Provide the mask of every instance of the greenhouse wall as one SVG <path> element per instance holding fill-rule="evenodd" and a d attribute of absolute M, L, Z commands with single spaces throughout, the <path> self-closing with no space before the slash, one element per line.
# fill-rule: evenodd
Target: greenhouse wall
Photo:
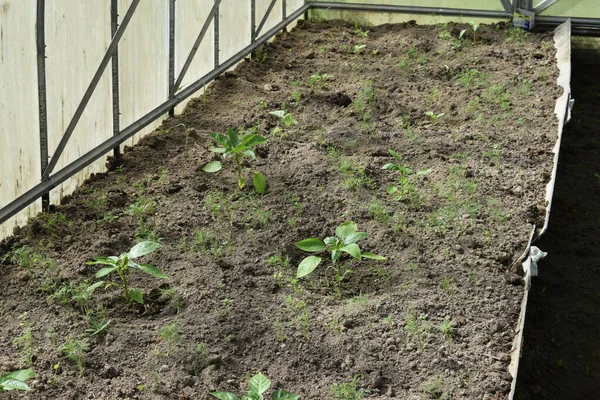
<path fill-rule="evenodd" d="M 40 183 L 42 166 L 40 148 L 40 131 L 36 31 L 37 0 L 1 0 L 0 5 L 0 181 L 0 209 Z M 49 0 L 45 2 L 45 47 L 48 155 L 52 156 L 84 95 L 111 41 L 111 0 L 91 1 Z M 118 45 L 120 128 L 126 127 L 167 100 L 169 96 L 169 30 L 170 0 L 141 0 Z M 109 62 L 54 169 L 58 171 L 113 135 L 112 65 Z M 223 62 L 251 42 L 251 1 L 222 0 L 219 6 L 219 61 Z M 213 0 L 176 0 L 175 5 L 174 65 L 176 78 L 183 66 L 213 5 Z M 215 68 L 214 44 L 215 40 L 214 22 L 212 22 L 179 88 L 184 88 Z M 65 196 L 71 193 L 92 173 L 105 171 L 106 155 L 50 191 L 50 203 L 57 204 Z M 0 239 L 10 235 L 13 229 L 42 210 L 41 200 L 37 200 L 15 216 L 0 225 Z M 276 0 L 261 32 L 265 32 L 283 20 L 283 0 Z M 120 145 L 131 145 L 161 124 L 166 114 Z M 257 26 L 271 4 L 271 0 L 254 0 Z M 287 16 L 304 5 L 304 0 L 285 0 Z M 133 0 L 117 0 L 120 24 Z M 175 112 L 181 112 L 189 99 L 176 106 Z"/>

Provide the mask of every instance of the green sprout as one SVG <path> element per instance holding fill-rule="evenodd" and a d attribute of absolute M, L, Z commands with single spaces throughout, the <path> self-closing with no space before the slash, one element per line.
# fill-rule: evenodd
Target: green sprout
<path fill-rule="evenodd" d="M 209 134 L 215 142 L 223 147 L 211 147 L 209 150 L 216 153 L 222 154 L 224 158 L 231 156 L 234 161 L 236 170 L 238 177 L 238 185 L 241 190 L 247 185 L 242 173 L 244 173 L 243 162 L 245 158 L 255 159 L 256 155 L 252 148 L 267 141 L 267 139 L 259 135 L 250 133 L 239 135 L 236 129 L 228 128 L 227 135 L 216 133 Z M 254 186 L 259 193 L 264 194 L 266 187 L 266 183 L 263 175 L 259 173 L 254 173 Z M 203 167 L 203 171 L 213 173 L 220 171 L 223 164 L 219 161 L 213 161 L 208 163 Z"/>
<path fill-rule="evenodd" d="M 280 118 L 286 127 L 290 127 L 298 124 L 298 120 L 294 119 L 291 113 L 287 113 L 285 110 L 277 110 L 269 113 L 270 114 Z"/>
<path fill-rule="evenodd" d="M 121 288 L 126 299 L 131 299 L 140 304 L 144 304 L 143 291 L 130 286 L 131 274 L 136 270 L 140 270 L 152 276 L 162 279 L 166 279 L 167 275 L 159 269 L 153 266 L 146 264 L 138 264 L 132 260 L 150 253 L 156 250 L 161 244 L 151 241 L 144 241 L 137 244 L 127 252 L 119 256 L 95 257 L 93 261 L 87 262 L 88 265 L 106 265 L 95 274 L 95 278 L 101 278 L 115 272 L 120 279 L 120 282 L 111 282 L 107 284 L 105 288 L 116 286 Z"/>

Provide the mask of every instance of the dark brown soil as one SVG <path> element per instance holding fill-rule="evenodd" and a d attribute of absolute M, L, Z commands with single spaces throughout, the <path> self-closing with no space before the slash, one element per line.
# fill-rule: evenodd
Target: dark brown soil
<path fill-rule="evenodd" d="M 460 41 L 461 26 L 389 25 L 359 30 L 342 22 L 301 24 L 212 85 L 206 98 L 191 102 L 184 114 L 169 120 L 113 164 L 112 172 L 95 176 L 61 206 L 38 217 L 2 244 L 2 253 L 31 245 L 33 268 L 23 270 L 9 252 L 1 278 L 0 372 L 31 366 L 38 373 L 28 394 L 12 393 L 6 398 L 152 398 L 208 399 L 213 390 L 242 391 L 248 375 L 261 371 L 273 380 L 273 386 L 300 394 L 303 399 L 499 399 L 507 397 L 512 379 L 507 370 L 522 295 L 520 257 L 526 247 L 533 224 L 541 227 L 545 213 L 545 186 L 549 179 L 557 130 L 553 104 L 560 93 L 554 82 L 557 75 L 552 34 L 529 35 L 522 42 L 505 25 L 481 25 L 475 38 L 469 28 Z M 166 271 L 166 282 L 143 274 L 134 275 L 133 284 L 147 292 L 145 306 L 125 302 L 116 288 L 98 289 L 90 298 L 91 314 L 112 321 L 100 335 L 88 336 L 89 319 L 66 294 L 69 285 L 93 281 L 98 267 L 85 264 L 95 256 L 120 255 L 139 240 L 160 237 L 161 248 L 142 260 Z M 312 277 L 294 281 L 296 267 L 306 254 L 293 245 L 298 239 L 332 236 L 336 226 L 351 220 L 370 236 L 359 243 L 362 249 L 384 255 L 387 261 L 345 261 L 356 273 L 347 276 L 338 295 L 321 266 Z M 247 166 L 266 175 L 269 187 L 265 195 L 237 189 L 236 176 L 229 167 L 215 175 L 204 173 L 201 167 L 218 156 L 210 152 L 210 132 L 222 132 L 239 126 L 269 138 Z M 87 344 L 83 375 L 60 351 L 67 338 Z M 415 172 L 399 183 L 399 173 L 380 168 L 392 160 L 390 148 L 401 154 L 403 165 Z M 356 379 L 356 397 L 335 395 L 331 388 Z M 284 109 L 299 122 L 288 127 L 268 112 Z M 168 357 L 169 342 L 158 332 L 168 326 L 176 327 Z M 389 185 L 399 188 L 403 196 L 387 194 Z"/>
<path fill-rule="evenodd" d="M 600 65 L 597 55 L 595 62 L 587 58 L 585 53 L 575 53 L 573 60 L 573 95 L 576 100 L 573 110 L 573 118 L 565 128 L 551 217 L 548 231 L 537 246 L 548 252 L 548 256 L 539 264 L 541 274 L 533 282 L 526 323 L 523 358 L 519 374 L 518 399 L 595 399 L 599 397 L 600 381 L 600 348 L 597 343 L 600 336 L 600 310 L 598 303 L 600 292 L 600 277 L 598 267 L 600 256 L 598 246 L 600 215 L 600 139 L 600 86 L 597 78 Z"/>

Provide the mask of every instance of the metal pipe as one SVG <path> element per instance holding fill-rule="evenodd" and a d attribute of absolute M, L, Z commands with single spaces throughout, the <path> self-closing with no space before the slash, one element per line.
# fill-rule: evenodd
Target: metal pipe
<path fill-rule="evenodd" d="M 251 0 L 250 4 L 251 26 L 251 33 L 250 37 L 252 42 L 254 41 L 256 26 L 256 7 L 255 0 Z"/>
<path fill-rule="evenodd" d="M 536 15 L 542 12 L 557 2 L 557 0 L 544 0 L 538 4 L 533 10 L 534 11 Z"/>
<path fill-rule="evenodd" d="M 254 50 L 266 42 L 278 32 L 307 11 L 309 5 L 307 4 L 295 11 L 287 18 L 268 31 L 254 42 L 241 50 L 221 65 L 176 94 L 171 98 L 142 117 L 124 129 L 116 136 L 112 137 L 68 165 L 8 204 L 0 210 L 0 225 L 40 197 L 104 155 L 112 149 L 128 139 L 194 93 L 242 60 Z"/>
<path fill-rule="evenodd" d="M 176 5 L 175 0 L 169 0 L 169 48 L 168 77 L 169 97 L 176 87 L 175 82 L 175 43 Z M 174 108 L 168 111 L 170 116 L 174 116 Z"/>
<path fill-rule="evenodd" d="M 462 9 L 452 8 L 419 7 L 413 6 L 389 5 L 351 3 L 318 2 L 309 2 L 311 9 L 326 9 L 348 11 L 383 12 L 390 13 L 423 14 L 432 14 L 444 16 L 464 16 L 478 18 L 483 18 L 504 19 L 512 16 L 512 13 L 503 11 Z"/>
<path fill-rule="evenodd" d="M 118 50 L 118 46 L 117 46 L 112 56 L 112 101 L 113 123 L 113 136 L 117 135 L 120 130 L 120 108 L 119 85 L 119 73 Z M 118 0 L 111 0 L 111 37 L 114 37 L 118 29 Z M 115 158 L 120 157 L 120 146 L 118 146 L 113 149 L 113 154 Z"/>
<path fill-rule="evenodd" d="M 178 89 L 182 82 L 191 64 L 198 49 L 202 42 L 215 14 L 218 10 L 219 5 L 222 0 L 216 0 L 212 8 L 206 19 L 200 32 L 191 50 L 177 79 L 175 83 L 170 90 L 169 97 L 172 97 Z"/>
<path fill-rule="evenodd" d="M 121 24 L 113 38 L 99 66 L 78 107 L 54 153 L 43 173 L 43 179 L 47 179 L 57 163 L 79 120 L 107 66 L 108 62 L 110 61 L 118 43 L 122 36 L 137 7 L 141 0 L 133 0 Z"/>
<path fill-rule="evenodd" d="M 512 13 L 513 10 L 510 2 L 508 1 L 510 0 L 500 0 L 500 3 L 501 1 L 503 7 L 506 12 Z"/>
<path fill-rule="evenodd" d="M 45 50 L 45 0 L 38 0 L 36 14 L 36 36 L 37 58 L 38 97 L 39 133 L 40 155 L 40 162 L 41 166 L 40 175 L 43 182 L 44 177 L 44 171 L 47 167 L 48 163 L 48 136 L 47 113 L 47 104 Z M 42 194 L 42 204 L 49 204 L 49 193 Z"/>
<path fill-rule="evenodd" d="M 218 8 L 217 11 L 214 15 L 214 21 L 213 19 L 214 25 L 214 42 L 213 40 L 214 46 L 214 68 L 218 68 L 220 61 L 219 62 L 220 44 L 220 26 L 219 21 L 220 23 L 220 18 Z M 214 1 L 217 2 L 217 0 Z"/>
<path fill-rule="evenodd" d="M 536 16 L 536 25 L 539 24 L 543 25 L 546 24 L 552 26 L 559 25 L 569 19 L 571 20 L 571 23 L 574 28 L 600 28 L 600 18 L 588 18 L 561 16 L 543 16 L 539 15 L 541 16 Z"/>
<path fill-rule="evenodd" d="M 266 22 L 266 21 L 270 14 L 277 0 L 271 0 L 271 2 L 268 7 L 265 14 L 262 19 L 254 35 L 255 39 L 260 33 Z"/>

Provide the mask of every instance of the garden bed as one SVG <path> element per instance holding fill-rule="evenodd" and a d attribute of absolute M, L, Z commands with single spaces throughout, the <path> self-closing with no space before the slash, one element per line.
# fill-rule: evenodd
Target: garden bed
<path fill-rule="evenodd" d="M 296 393 L 303 399 L 413 398 L 504 399 L 513 379 L 507 371 L 523 292 L 520 258 L 526 248 L 533 226 L 544 226 L 546 186 L 552 173 L 557 127 L 553 104 L 560 94 L 552 34 L 527 34 L 504 24 L 473 26 L 418 26 L 411 23 L 362 28 L 339 22 L 301 24 L 291 33 L 284 33 L 208 88 L 208 93 L 112 163 L 110 172 L 94 176 L 61 206 L 35 219 L 2 243 L 1 310 L 4 322 L 0 328 L 0 373 L 31 366 L 36 373 L 26 398 L 170 398 L 209 399 L 211 390 L 242 391 L 249 376 L 260 371 L 273 380 L 273 387 Z M 99 280 L 93 277 L 101 266 L 85 264 L 97 256 L 120 255 L 142 240 L 159 240 L 161 247 L 141 260 L 162 269 L 169 277 L 163 280 L 137 271 L 131 283 L 145 292 L 144 306 L 124 299 L 118 288 L 98 288 L 88 297 L 83 289 Z M 333 236 L 339 225 L 351 221 L 369 236 L 359 241 L 360 249 L 382 255 L 386 260 L 341 258 L 343 269 L 351 270 L 340 283 L 324 262 L 311 275 L 296 280 L 296 267 L 308 254 L 294 245 L 305 238 Z M 230 158 L 216 175 L 202 171 L 208 162 L 221 159 L 209 134 L 230 128 L 268 138 L 243 165 L 266 176 L 267 192 L 261 195 L 253 189 L 251 171 L 245 171 L 246 187 L 241 191 Z M 80 371 L 73 359 L 65 358 L 64 345 L 85 347 Z M 7 398 L 19 398 L 24 394 L 13 392 Z"/>

